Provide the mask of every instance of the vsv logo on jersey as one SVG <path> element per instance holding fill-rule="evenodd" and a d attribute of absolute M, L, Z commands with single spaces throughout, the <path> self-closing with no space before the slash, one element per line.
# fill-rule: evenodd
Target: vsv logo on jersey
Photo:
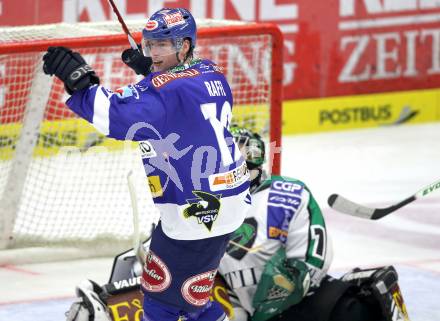
<path fill-rule="evenodd" d="M 189 207 L 185 208 L 183 214 L 185 218 L 189 218 L 195 216 L 197 220 L 198 224 L 204 224 L 207 229 L 211 231 L 213 223 L 218 217 L 221 204 L 220 199 L 222 195 L 216 195 L 208 193 L 201 191 L 193 191 L 193 194 L 199 198 L 187 200 Z"/>

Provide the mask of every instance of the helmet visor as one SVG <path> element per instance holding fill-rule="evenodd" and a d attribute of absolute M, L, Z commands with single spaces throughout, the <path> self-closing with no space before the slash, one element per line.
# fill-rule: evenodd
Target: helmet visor
<path fill-rule="evenodd" d="M 146 57 L 150 57 L 154 60 L 155 58 L 166 57 L 173 55 L 174 56 L 179 52 L 182 46 L 183 39 L 149 39 L 143 38 L 142 42 L 142 46 L 143 52 Z"/>

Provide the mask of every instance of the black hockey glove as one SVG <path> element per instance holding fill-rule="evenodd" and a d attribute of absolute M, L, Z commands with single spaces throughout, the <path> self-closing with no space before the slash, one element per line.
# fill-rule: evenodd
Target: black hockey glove
<path fill-rule="evenodd" d="M 74 92 L 88 87 L 93 84 L 99 84 L 99 77 L 96 75 L 94 70 L 88 65 L 84 59 L 78 52 L 74 52 L 70 49 L 65 47 L 49 47 L 47 52 L 43 57 L 43 70 L 45 74 L 57 76 L 64 83 L 66 91 L 70 94 Z"/>
<path fill-rule="evenodd" d="M 129 67 L 134 70 L 136 74 L 146 76 L 151 73 L 152 60 L 151 57 L 147 57 L 142 54 L 140 50 L 135 50 L 130 48 L 125 50 L 124 50 L 121 56 L 122 61 Z"/>

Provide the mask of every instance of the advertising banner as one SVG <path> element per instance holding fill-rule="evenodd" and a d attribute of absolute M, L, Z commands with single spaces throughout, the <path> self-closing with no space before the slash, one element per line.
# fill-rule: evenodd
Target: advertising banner
<path fill-rule="evenodd" d="M 436 89 L 426 90 L 384 93 L 365 95 L 357 95 L 338 97 L 285 101 L 283 112 L 283 134 L 293 134 L 319 132 L 394 125 L 422 123 L 436 121 L 440 121 L 440 90 Z"/>
<path fill-rule="evenodd" d="M 115 1 L 125 19 L 143 19 L 159 8 L 183 6 L 189 8 L 197 18 L 233 19 L 250 21 L 271 22 L 278 24 L 284 34 L 285 63 L 284 68 L 284 99 L 327 97 L 376 92 L 385 92 L 440 87 L 440 1 L 432 0 L 332 0 L 320 1 L 298 0 L 191 0 L 155 1 L 119 0 Z M 111 20 L 115 18 L 106 0 L 22 0 L 18 6 L 15 0 L 0 0 L 0 25 L 22 25 L 63 22 L 96 21 Z"/>
<path fill-rule="evenodd" d="M 327 0 L 323 1 L 297 0 L 156 0 L 117 0 L 116 4 L 125 19 L 144 19 L 160 8 L 182 6 L 190 9 L 196 18 L 229 19 L 276 23 L 284 34 L 284 53 L 283 96 L 285 109 L 295 104 L 294 100 L 361 95 L 365 94 L 395 92 L 440 88 L 440 0 Z M 116 20 L 107 0 L 22 0 L 18 6 L 15 0 L 0 0 L 0 25 L 22 25 L 47 23 Z M 435 101 L 430 101 L 428 105 L 438 108 Z"/>

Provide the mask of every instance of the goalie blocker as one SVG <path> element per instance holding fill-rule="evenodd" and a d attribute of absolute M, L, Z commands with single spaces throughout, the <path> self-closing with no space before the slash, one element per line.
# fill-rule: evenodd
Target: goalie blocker
<path fill-rule="evenodd" d="M 363 270 L 357 269 L 344 275 L 341 279 L 325 278 L 318 289 L 314 290 L 312 294 L 307 296 L 298 304 L 292 306 L 270 320 L 290 320 L 294 317 L 303 321 L 354 321 L 353 317 L 357 315 L 368 316 L 375 321 L 409 321 L 405 305 L 398 284 L 397 271 L 391 266 Z M 142 321 L 142 303 L 143 297 L 140 288 L 140 279 L 142 272 L 142 266 L 137 259 L 132 249 L 119 255 L 115 258 L 109 282 L 101 288 L 92 281 L 83 282 L 76 289 L 77 299 L 66 314 L 68 321 Z M 228 295 L 228 290 L 226 284 L 221 277 L 217 274 L 211 293 L 211 300 L 215 300 L 220 303 L 231 321 L 234 321 L 234 310 Z"/>

